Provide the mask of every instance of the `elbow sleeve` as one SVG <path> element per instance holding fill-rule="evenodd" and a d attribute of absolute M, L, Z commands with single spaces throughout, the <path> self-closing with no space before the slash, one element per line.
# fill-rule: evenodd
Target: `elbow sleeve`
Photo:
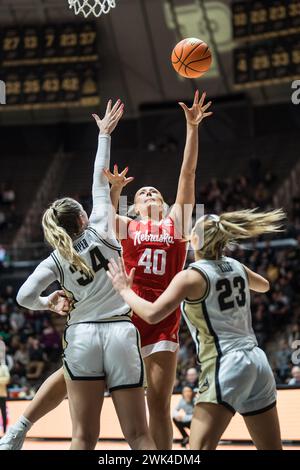
<path fill-rule="evenodd" d="M 38 309 L 38 306 L 34 305 L 36 304 L 36 297 L 29 293 L 26 293 L 22 286 L 16 297 L 17 302 L 20 306 L 33 310 Z"/>
<path fill-rule="evenodd" d="M 25 301 L 25 297 L 22 292 L 22 287 L 18 292 L 16 298 L 17 303 L 21 306 L 26 306 L 24 305 Z"/>

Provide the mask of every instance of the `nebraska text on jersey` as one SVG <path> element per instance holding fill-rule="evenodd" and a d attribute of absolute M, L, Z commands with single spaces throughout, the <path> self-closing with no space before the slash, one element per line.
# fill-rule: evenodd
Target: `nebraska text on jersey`
<path fill-rule="evenodd" d="M 147 231 L 143 233 L 142 231 L 136 231 L 134 237 L 134 245 L 140 244 L 144 242 L 154 242 L 165 243 L 168 247 L 170 244 L 174 244 L 174 237 L 169 234 L 169 233 L 165 231 L 161 234 L 157 234 L 149 233 L 148 230 Z"/>

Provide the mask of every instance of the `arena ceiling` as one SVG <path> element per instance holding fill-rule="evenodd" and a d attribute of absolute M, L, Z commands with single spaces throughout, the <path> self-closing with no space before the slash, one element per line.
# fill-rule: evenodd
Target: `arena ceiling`
<path fill-rule="evenodd" d="M 100 89 L 103 96 L 120 96 L 124 99 L 131 114 L 135 114 L 142 103 L 166 102 L 188 98 L 196 87 L 207 90 L 210 96 L 226 96 L 236 93 L 233 83 L 232 51 L 234 46 L 232 36 L 230 0 L 117 0 L 117 7 L 111 13 L 96 20 L 99 33 L 100 65 Z M 0 0 L 0 25 L 8 25 L 84 21 L 84 17 L 77 17 L 69 10 L 67 0 Z M 182 79 L 174 72 L 170 64 L 170 52 L 177 41 L 183 37 L 199 37 L 212 46 L 214 55 L 214 64 L 209 74 L 197 81 Z M 247 92 L 253 102 L 260 104 L 275 102 L 288 101 L 291 94 L 289 83 L 282 85 L 257 88 Z"/>

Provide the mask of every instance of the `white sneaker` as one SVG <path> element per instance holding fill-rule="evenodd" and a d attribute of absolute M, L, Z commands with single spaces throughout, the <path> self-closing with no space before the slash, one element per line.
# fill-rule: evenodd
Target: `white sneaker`
<path fill-rule="evenodd" d="M 21 450 L 25 439 L 26 437 L 26 432 L 13 426 L 11 426 L 4 436 L 0 439 L 0 451 L 3 450 Z"/>

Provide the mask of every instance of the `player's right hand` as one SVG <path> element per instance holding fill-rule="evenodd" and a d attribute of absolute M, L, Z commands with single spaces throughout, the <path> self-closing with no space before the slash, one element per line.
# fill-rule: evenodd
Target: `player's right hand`
<path fill-rule="evenodd" d="M 96 114 L 92 115 L 95 120 L 100 131 L 100 134 L 105 135 L 110 135 L 116 127 L 124 112 L 124 105 L 119 98 L 112 108 L 112 100 L 109 100 L 107 106 L 105 115 L 102 119 Z"/>
<path fill-rule="evenodd" d="M 129 177 L 127 178 L 126 176 L 128 172 L 128 167 L 127 167 L 120 173 L 119 174 L 118 166 L 114 164 L 114 170 L 113 174 L 109 169 L 104 169 L 103 172 L 110 184 L 115 187 L 119 187 L 122 188 L 134 180 L 134 177 Z"/>
<path fill-rule="evenodd" d="M 48 309 L 60 315 L 64 316 L 68 314 L 70 309 L 70 303 L 63 290 L 59 290 L 54 292 L 48 296 Z"/>
<path fill-rule="evenodd" d="M 198 126 L 205 118 L 209 117 L 214 113 L 210 112 L 206 112 L 209 107 L 210 107 L 212 103 L 210 100 L 206 105 L 205 102 L 206 96 L 206 92 L 202 93 L 201 99 L 198 89 L 195 93 L 194 100 L 192 107 L 190 109 L 184 102 L 179 102 L 179 106 L 180 105 L 184 111 L 187 123 L 192 126 Z"/>

